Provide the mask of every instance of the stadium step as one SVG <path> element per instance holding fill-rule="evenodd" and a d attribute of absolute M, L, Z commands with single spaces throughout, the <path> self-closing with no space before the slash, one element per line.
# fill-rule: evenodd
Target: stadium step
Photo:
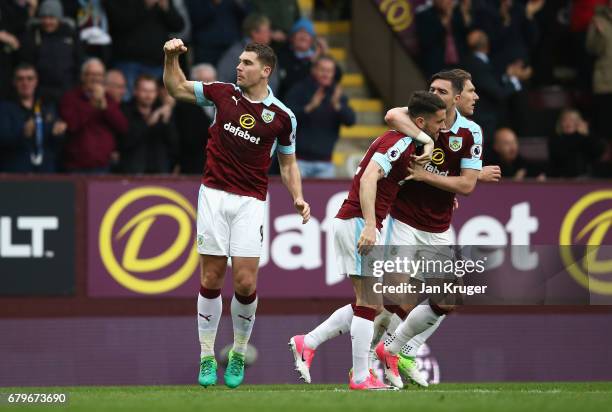
<path fill-rule="evenodd" d="M 300 10 L 300 14 L 304 17 L 311 18 L 312 15 L 314 10 L 314 4 L 315 0 L 298 0 L 298 5 Z"/>
<path fill-rule="evenodd" d="M 317 21 L 315 25 L 315 30 L 319 36 L 325 37 L 330 45 L 329 53 L 338 63 L 344 72 L 341 82 L 344 92 L 349 98 L 349 104 L 357 114 L 357 124 L 350 127 L 341 127 L 339 139 L 336 145 L 333 156 L 333 162 L 336 166 L 337 177 L 349 177 L 353 175 L 360 160 L 372 141 L 388 129 L 384 124 L 384 106 L 381 100 L 374 98 L 369 90 L 359 66 L 351 54 L 350 34 L 351 26 L 349 21 L 335 21 L 331 22 Z M 311 3 L 304 0 L 301 4 Z"/>
<path fill-rule="evenodd" d="M 331 22 L 315 21 L 314 23 L 316 34 L 324 36 L 341 34 L 349 36 L 348 35 L 350 31 L 350 21 L 337 21 Z"/>
<path fill-rule="evenodd" d="M 371 125 L 358 124 L 348 127 L 342 125 L 340 132 L 340 139 L 366 139 L 373 140 L 382 134 L 388 129 L 387 126 L 381 125 Z"/>

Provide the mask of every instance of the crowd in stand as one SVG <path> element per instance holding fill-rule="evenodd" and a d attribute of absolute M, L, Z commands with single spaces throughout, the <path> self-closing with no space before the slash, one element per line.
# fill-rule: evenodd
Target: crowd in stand
<path fill-rule="evenodd" d="M 340 84 L 341 69 L 329 54 L 326 40 L 316 36 L 313 23 L 302 16 L 296 0 L 55 0 L 1 0 L 0 5 L 0 172 L 35 173 L 167 173 L 200 174 L 204 167 L 207 130 L 214 118 L 214 109 L 174 102 L 159 82 L 163 71 L 163 42 L 177 36 L 187 43 L 191 51 L 181 64 L 192 80 L 234 82 L 238 56 L 247 42 L 269 43 L 278 54 L 278 68 L 269 80 L 272 91 L 293 110 L 299 120 L 297 154 L 304 177 L 333 177 L 335 173 L 331 158 L 341 125 L 353 125 L 357 119 Z M 431 0 L 416 12 L 415 27 L 421 51 L 416 58 L 426 76 L 448 67 L 462 67 L 471 72 L 480 97 L 474 117 L 488 137 L 486 164 L 501 164 L 503 176 L 515 178 L 610 176 L 612 172 L 611 136 L 605 122 L 612 110 L 612 0 Z M 534 119 L 527 107 L 531 88 L 558 83 L 557 68 L 565 63 L 574 71 L 572 90 L 586 90 L 588 105 L 563 109 L 548 139 L 548 165 L 533 164 L 521 157 L 518 148 Z M 316 0 L 329 9 L 330 14 L 346 18 L 348 1 L 330 2 Z M 554 54 L 560 40 L 567 42 Z"/>
<path fill-rule="evenodd" d="M 480 98 L 473 119 L 482 126 L 485 136 L 491 137 L 485 145 L 485 163 L 501 165 L 502 176 L 520 180 L 526 177 L 542 179 L 549 177 L 573 178 L 580 177 L 612 177 L 612 133 L 606 125 L 606 120 L 612 112 L 612 0 L 433 0 L 416 12 L 415 24 L 420 50 L 416 57 L 426 77 L 445 68 L 460 67 L 470 72 Z M 549 125 L 547 145 L 548 153 L 546 162 L 531 162 L 519 155 L 520 136 L 534 134 L 534 125 L 552 123 L 530 107 L 530 94 L 532 90 L 553 85 L 583 97 L 570 102 L 570 106 L 558 110 L 556 127 Z M 589 116 L 586 120 L 578 109 Z"/>
<path fill-rule="evenodd" d="M 296 0 L 283 1 L 263 0 L 41 0 L 2 0 L 0 6 L 0 172 L 60 172 L 93 174 L 114 173 L 144 174 L 149 173 L 200 174 L 204 167 L 208 128 L 215 116 L 214 110 L 176 102 L 168 96 L 160 81 L 163 70 L 163 43 L 171 37 L 181 37 L 191 48 L 190 58 L 182 63 L 193 80 L 234 82 L 238 57 L 248 41 L 271 45 L 277 52 L 279 63 L 270 80 L 271 90 L 282 99 L 288 98 L 300 124 L 300 164 L 305 176 L 334 175 L 330 170 L 333 147 L 338 138 L 340 125 L 355 123 L 355 116 L 339 84 L 340 74 L 324 40 L 317 38 L 312 21 L 302 17 Z"/>

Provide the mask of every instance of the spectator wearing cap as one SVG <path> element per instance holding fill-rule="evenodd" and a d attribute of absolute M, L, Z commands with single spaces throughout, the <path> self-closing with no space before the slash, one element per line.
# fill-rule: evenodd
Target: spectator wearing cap
<path fill-rule="evenodd" d="M 281 98 L 296 84 L 310 75 L 312 63 L 316 58 L 327 53 L 328 49 L 327 43 L 322 39 L 316 37 L 313 23 L 306 18 L 302 18 L 295 23 L 291 29 L 289 42 L 278 51 L 278 64 L 280 71 L 281 84 L 279 94 Z"/>
<path fill-rule="evenodd" d="M 265 16 L 260 14 L 251 14 L 243 21 L 243 28 L 245 36 L 242 40 L 235 43 L 221 58 L 217 66 L 217 70 L 219 81 L 231 83 L 236 83 L 236 68 L 239 62 L 239 57 L 243 51 L 247 43 L 254 42 L 269 45 L 271 40 L 270 20 Z M 279 70 L 274 70 L 270 76 L 269 81 L 269 85 L 273 92 L 276 93 L 280 84 L 279 75 Z"/>
<path fill-rule="evenodd" d="M 112 42 L 112 49 L 114 66 L 122 71 L 126 78 L 128 86 L 128 97 L 131 97 L 131 92 L 136 78 L 142 74 L 148 74 L 156 78 L 161 78 L 163 71 L 162 63 L 164 58 L 162 45 L 169 39 L 169 33 L 182 30 L 184 23 L 182 18 L 174 6 L 172 0 L 104 0 L 104 4 L 109 21 L 111 37 L 118 40 Z"/>
<path fill-rule="evenodd" d="M 303 177 L 331 178 L 335 177 L 335 169 L 331 160 L 335 144 L 339 137 L 339 130 L 341 125 L 353 125 L 356 120 L 355 114 L 348 104 L 348 99 L 343 93 L 341 86 L 335 82 L 336 64 L 332 58 L 324 55 L 317 58 L 313 64 L 311 71 L 311 75 L 299 82 L 289 91 L 285 100 L 287 105 L 293 110 L 300 126 L 297 131 L 297 138 L 299 142 L 296 153 L 300 170 Z"/>
<path fill-rule="evenodd" d="M 78 77 L 78 70 L 82 57 L 81 44 L 75 31 L 68 23 L 63 21 L 63 10 L 62 3 L 58 0 L 46 0 L 40 4 L 38 14 L 39 18 L 32 20 L 28 30 L 24 38 L 20 52 L 20 56 L 23 61 L 34 65 L 39 73 L 39 94 L 49 100 L 58 102 L 63 94 L 74 85 Z"/>
<path fill-rule="evenodd" d="M 194 63 L 209 63 L 216 66 L 224 52 L 242 37 L 241 28 L 242 21 L 250 11 L 249 3 L 241 0 L 185 0 L 192 25 L 192 35 Z"/>
<path fill-rule="evenodd" d="M 105 67 L 102 61 L 96 58 L 92 58 L 83 63 L 81 70 L 81 84 L 64 95 L 60 105 L 60 114 L 67 124 L 67 139 L 64 150 L 64 169 L 69 172 L 82 173 L 108 173 L 113 163 L 116 159 L 116 136 L 127 133 L 128 123 L 117 102 L 106 92 L 104 87 Z"/>

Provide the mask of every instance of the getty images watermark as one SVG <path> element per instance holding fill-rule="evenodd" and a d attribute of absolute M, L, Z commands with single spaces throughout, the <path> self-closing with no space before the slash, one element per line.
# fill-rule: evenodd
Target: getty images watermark
<path fill-rule="evenodd" d="M 368 275 L 378 278 L 388 275 L 383 282 L 376 282 L 370 286 L 375 294 L 458 294 L 470 296 L 486 293 L 488 285 L 466 285 L 458 281 L 466 275 L 484 274 L 486 267 L 487 256 L 480 259 L 469 259 L 443 258 L 436 256 L 429 258 L 421 257 L 416 259 L 412 259 L 406 256 L 397 256 L 389 259 L 370 259 L 367 266 Z M 394 280 L 387 283 L 394 274 Z M 401 281 L 402 277 L 406 281 Z"/>

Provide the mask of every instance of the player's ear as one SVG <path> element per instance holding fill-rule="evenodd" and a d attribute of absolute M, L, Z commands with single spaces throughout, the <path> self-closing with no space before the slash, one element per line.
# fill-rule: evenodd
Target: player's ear
<path fill-rule="evenodd" d="M 419 129 L 423 129 L 425 125 L 425 118 L 422 116 L 417 116 L 415 120 L 415 124 Z"/>
<path fill-rule="evenodd" d="M 271 74 L 272 70 L 270 66 L 264 65 L 263 68 L 263 75 L 267 78 L 269 78 Z"/>

